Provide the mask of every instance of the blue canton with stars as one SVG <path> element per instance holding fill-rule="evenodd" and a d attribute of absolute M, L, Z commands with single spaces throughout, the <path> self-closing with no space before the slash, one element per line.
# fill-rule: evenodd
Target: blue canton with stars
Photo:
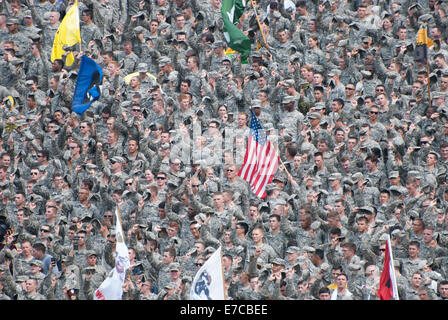
<path fill-rule="evenodd" d="M 261 125 L 258 119 L 254 113 L 252 109 L 251 108 L 252 120 L 251 118 L 250 131 L 250 135 L 254 138 L 256 142 L 263 146 L 266 143 L 267 137 L 264 130 Z"/>

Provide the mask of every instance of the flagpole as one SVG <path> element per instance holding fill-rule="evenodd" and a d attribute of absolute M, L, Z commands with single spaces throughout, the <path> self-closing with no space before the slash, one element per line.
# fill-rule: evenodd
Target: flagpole
<path fill-rule="evenodd" d="M 425 26 L 425 37 L 426 51 L 427 51 L 425 55 L 426 57 L 427 78 L 428 94 L 428 98 L 429 108 L 431 108 L 431 98 L 430 81 L 429 75 L 430 71 L 429 65 L 428 54 L 429 48 L 427 42 L 428 42 L 427 29 Z"/>
<path fill-rule="evenodd" d="M 390 236 L 391 235 L 387 234 L 387 240 L 389 252 L 390 265 L 392 265 L 393 270 L 392 268 L 391 276 L 393 284 L 392 283 L 393 293 L 393 297 L 397 299 L 395 300 L 399 300 L 398 289 L 396 281 L 395 272 L 395 268 L 393 258 L 391 241 L 390 240 Z"/>
<path fill-rule="evenodd" d="M 269 49 L 269 47 L 266 41 L 264 34 L 263 29 L 260 22 L 255 6 L 255 0 L 251 0 L 251 2 L 254 12 L 259 28 L 261 33 L 264 44 L 267 49 Z"/>
<path fill-rule="evenodd" d="M 225 288 L 225 284 L 224 267 L 223 260 L 222 247 L 220 247 L 220 251 L 221 267 L 223 283 L 223 290 L 224 300 L 227 300 L 226 290 Z"/>

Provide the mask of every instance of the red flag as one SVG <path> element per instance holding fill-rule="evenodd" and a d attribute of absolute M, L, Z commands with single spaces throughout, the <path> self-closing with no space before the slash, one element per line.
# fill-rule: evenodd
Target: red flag
<path fill-rule="evenodd" d="M 386 242 L 386 246 L 384 260 L 384 264 L 382 272 L 380 278 L 379 287 L 377 295 L 381 300 L 389 300 L 393 297 L 397 298 L 396 293 L 397 293 L 396 289 L 395 280 L 394 268 L 392 258 L 390 253 L 389 238 Z"/>
<path fill-rule="evenodd" d="M 258 119 L 251 109 L 252 116 L 248 141 L 244 162 L 238 174 L 241 177 L 245 180 L 248 181 L 251 189 L 259 198 L 264 198 L 266 195 L 265 187 L 271 182 L 278 167 L 279 160 L 279 156 L 274 146 L 268 138 Z"/>

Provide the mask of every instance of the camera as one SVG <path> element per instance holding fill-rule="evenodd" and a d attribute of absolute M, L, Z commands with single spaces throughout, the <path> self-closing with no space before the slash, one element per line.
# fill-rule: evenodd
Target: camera
<path fill-rule="evenodd" d="M 73 240 L 73 244 L 74 250 L 78 250 L 79 247 L 78 246 L 79 236 L 74 236 Z"/>
<path fill-rule="evenodd" d="M 185 126 L 187 126 L 191 124 L 192 122 L 192 117 L 190 116 L 188 117 L 183 122 Z"/>
<path fill-rule="evenodd" d="M 0 241 L 1 243 L 4 239 L 4 237 L 10 229 L 10 228 L 7 222 L 7 218 L 4 216 L 0 216 Z"/>

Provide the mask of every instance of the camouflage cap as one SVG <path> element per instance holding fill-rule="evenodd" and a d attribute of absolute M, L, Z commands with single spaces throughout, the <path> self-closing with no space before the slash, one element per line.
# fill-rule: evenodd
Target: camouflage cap
<path fill-rule="evenodd" d="M 279 258 L 275 258 L 272 262 L 273 264 L 285 266 L 286 265 L 286 261 L 283 259 Z"/>
<path fill-rule="evenodd" d="M 282 104 L 286 104 L 290 103 L 295 102 L 295 98 L 292 96 L 288 96 L 290 95 L 283 97 L 282 101 L 281 102 Z"/>
<path fill-rule="evenodd" d="M 312 112 L 307 115 L 308 118 L 313 120 L 316 119 L 321 119 L 322 117 L 320 113 L 314 112 Z"/>

